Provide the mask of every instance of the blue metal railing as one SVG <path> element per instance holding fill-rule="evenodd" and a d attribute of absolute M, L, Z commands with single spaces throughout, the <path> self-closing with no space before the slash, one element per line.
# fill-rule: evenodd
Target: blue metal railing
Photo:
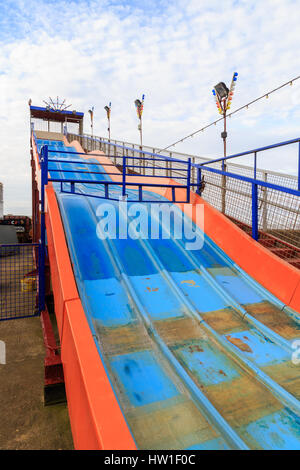
<path fill-rule="evenodd" d="M 41 149 L 40 156 L 42 180 L 42 188 L 48 183 L 48 181 L 60 183 L 61 192 L 76 194 L 104 199 L 119 200 L 115 197 L 112 197 L 109 192 L 109 187 L 122 187 L 122 197 L 127 197 L 127 202 L 171 202 L 168 200 L 156 200 L 144 198 L 143 188 L 170 188 L 172 193 L 172 202 L 183 203 L 190 203 L 191 177 L 191 160 L 185 161 L 173 159 L 156 154 L 147 153 L 150 157 L 141 156 L 135 157 L 122 156 L 122 173 L 109 172 L 103 171 L 89 171 L 74 169 L 69 170 L 65 169 L 50 168 L 49 163 L 80 164 L 87 165 L 95 165 L 100 167 L 115 166 L 109 163 L 97 163 L 93 162 L 55 159 L 48 158 L 50 153 L 85 155 L 85 153 L 61 150 L 50 150 L 46 144 Z M 147 162 L 148 161 L 152 162 L 156 160 L 164 161 L 171 160 L 183 164 L 180 170 L 187 175 L 178 178 L 182 180 L 181 184 L 158 183 L 134 182 L 128 181 L 127 176 L 133 176 L 142 178 L 146 177 L 157 178 L 166 178 L 162 175 L 151 175 L 129 174 L 127 170 L 137 167 L 142 167 L 139 165 L 133 165 L 128 163 L 129 159 Z M 48 177 L 48 172 L 52 172 L 80 174 L 106 175 L 110 176 L 115 175 L 121 177 L 120 181 L 109 181 L 107 180 L 99 181 L 76 178 Z M 76 192 L 76 184 L 101 185 L 104 189 L 104 195 L 99 195 L 80 192 Z M 176 200 L 176 189 L 186 189 L 186 200 Z M 131 200 L 126 192 L 127 188 L 137 188 L 137 198 Z M 148 170 L 155 168 L 155 166 L 145 165 Z M 67 182 L 70 186 L 70 190 L 64 189 Z M 167 167 L 162 167 L 161 170 L 167 170 Z M 89 154 L 90 158 L 94 154 Z M 43 199 L 40 204 L 44 204 Z M 94 156 L 99 157 L 96 153 Z"/>
<path fill-rule="evenodd" d="M 122 178 L 119 182 L 106 180 L 98 181 L 74 178 L 53 178 L 48 175 L 49 171 L 64 173 L 76 173 L 80 174 L 85 173 L 91 174 L 120 175 L 119 173 L 115 173 L 102 171 L 85 171 L 74 169 L 68 170 L 53 168 L 49 168 L 49 163 L 73 163 L 86 165 L 86 164 L 98 166 L 116 166 L 112 164 L 81 161 L 53 159 L 49 159 L 49 153 L 54 153 L 84 155 L 87 154 L 73 151 L 55 150 L 48 149 L 48 145 L 43 145 L 38 153 L 41 173 L 41 235 L 39 243 L 39 313 L 45 309 L 45 269 L 46 247 L 45 208 L 45 188 L 49 181 L 60 183 L 61 192 L 66 193 L 78 194 L 84 196 L 96 197 L 102 199 L 120 200 L 110 196 L 109 191 L 110 186 L 122 188 L 122 196 L 127 198 L 127 202 L 157 202 L 161 203 L 171 201 L 161 199 L 155 200 L 148 200 L 143 197 L 143 188 L 149 188 L 160 187 L 171 188 L 172 194 L 172 202 L 185 203 L 189 203 L 190 199 L 191 179 L 191 160 L 186 161 L 176 160 L 184 165 L 181 170 L 186 172 L 186 176 L 181 178 L 185 180 L 185 184 L 177 184 L 134 182 L 129 182 L 126 178 L 128 175 L 128 168 L 132 168 L 135 165 L 128 165 L 128 157 L 123 155 Z M 104 196 L 80 192 L 76 192 L 76 184 L 101 185 L 104 187 Z M 125 189 L 129 187 L 138 188 L 138 199 L 129 199 Z M 177 201 L 175 192 L 177 188 L 186 188 L 186 200 L 181 201 Z M 144 157 L 130 157 L 131 159 L 146 160 L 171 160 L 167 157 L 163 157 L 159 155 L 154 159 L 155 154 L 151 154 L 152 158 Z M 70 191 L 66 191 L 64 188 L 65 183 L 70 183 Z M 33 129 L 33 138 L 38 150 L 37 139 Z M 155 178 L 166 178 L 161 175 L 156 175 Z M 147 165 L 148 169 L 154 168 Z M 141 176 L 138 173 L 133 176 Z M 89 157 L 94 155 L 89 154 Z"/>
<path fill-rule="evenodd" d="M 202 170 L 208 171 L 216 174 L 250 183 L 252 186 L 252 237 L 256 240 L 258 240 L 259 233 L 258 226 L 258 186 L 278 191 L 284 193 L 300 197 L 300 137 L 292 140 L 282 142 L 236 154 L 212 160 L 199 164 L 194 165 L 197 169 L 197 183 L 191 185 L 197 187 L 197 193 L 201 193 L 200 188 L 202 177 Z M 291 188 L 278 185 L 257 179 L 256 177 L 257 163 L 257 154 L 263 151 L 288 145 L 298 143 L 298 179 L 297 190 Z M 255 155 L 254 156 L 253 178 L 248 177 L 238 174 L 226 171 L 225 164 L 227 160 L 251 154 Z M 222 162 L 222 170 L 209 167 L 208 165 L 212 164 Z"/>
<path fill-rule="evenodd" d="M 200 196 L 203 188 L 202 181 L 202 170 L 249 183 L 252 187 L 252 236 L 256 241 L 259 235 L 258 224 L 258 187 L 262 187 L 299 197 L 300 195 L 300 138 L 290 140 L 262 147 L 221 158 L 210 160 L 199 164 L 191 163 L 191 159 L 183 160 L 172 158 L 140 149 L 135 148 L 134 152 L 140 154 L 139 156 L 132 156 L 124 155 L 117 158 L 122 158 L 122 166 L 121 181 L 117 182 L 113 181 L 89 181 L 82 179 L 52 178 L 48 181 L 61 182 L 61 192 L 70 192 L 82 195 L 115 200 L 109 193 L 109 186 L 122 186 L 122 195 L 127 198 L 128 202 L 134 202 L 138 201 L 149 202 L 157 202 L 143 198 L 143 188 L 164 187 L 172 188 L 172 202 L 185 203 L 190 203 L 190 192 L 191 188 L 196 187 L 196 191 Z M 260 180 L 256 178 L 257 170 L 257 155 L 260 152 L 296 143 L 298 143 L 298 180 L 297 189 L 290 188 Z M 181 172 L 185 176 L 176 176 L 176 180 L 181 179 L 181 184 L 161 184 L 137 182 L 133 183 L 128 181 L 128 169 L 140 168 L 155 169 L 159 168 L 155 164 L 156 161 L 174 162 L 178 164 L 182 164 L 182 168 L 176 168 L 177 172 Z M 235 158 L 253 154 L 254 157 L 253 172 L 253 178 L 226 171 L 226 161 Z M 104 196 L 97 196 L 94 194 L 76 193 L 76 183 L 80 184 L 84 183 L 100 185 L 104 186 Z M 101 171 L 63 170 L 60 169 L 59 172 L 66 173 L 76 173 L 80 174 L 84 173 L 114 175 L 119 175 L 119 173 L 112 173 Z M 125 189 L 129 187 L 133 187 L 138 188 L 138 199 L 133 200 L 129 199 Z M 182 201 L 176 201 L 175 192 L 177 188 L 186 188 L 186 200 Z M 102 139 L 97 139 L 102 143 L 106 145 L 121 148 L 125 151 L 132 151 L 132 148 L 109 142 Z M 48 162 L 79 163 L 88 163 L 69 160 L 47 159 L 47 173 L 48 171 Z M 191 183 L 191 170 L 194 166 L 197 172 L 197 183 Z M 56 152 L 60 153 L 81 155 L 81 153 L 69 151 L 51 150 L 47 152 Z M 140 175 L 135 173 L 134 176 L 158 178 L 165 178 L 165 175 Z M 222 162 L 222 169 L 218 169 L 210 167 L 211 164 Z M 103 164 L 90 162 L 89 165 L 110 166 L 115 166 L 112 164 Z M 132 161 L 139 160 L 140 165 L 128 164 L 129 159 Z M 70 183 L 70 191 L 64 190 L 64 183 Z M 170 167 L 166 166 L 158 169 L 167 171 Z M 149 161 L 154 165 L 149 167 Z M 113 157 L 110 153 L 107 157 Z M 141 162 L 146 163 L 141 166 Z M 49 170 L 58 171 L 50 168 Z"/>

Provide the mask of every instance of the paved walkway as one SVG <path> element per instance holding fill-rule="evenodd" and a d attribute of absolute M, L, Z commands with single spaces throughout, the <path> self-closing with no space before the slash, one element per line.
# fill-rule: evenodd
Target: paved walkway
<path fill-rule="evenodd" d="M 0 339 L 6 343 L 6 365 L 0 364 L 0 449 L 73 449 L 73 444 L 69 421 L 67 405 L 57 405 L 44 407 L 43 400 L 43 370 L 44 350 L 41 325 L 39 317 L 6 321 L 0 323 Z"/>

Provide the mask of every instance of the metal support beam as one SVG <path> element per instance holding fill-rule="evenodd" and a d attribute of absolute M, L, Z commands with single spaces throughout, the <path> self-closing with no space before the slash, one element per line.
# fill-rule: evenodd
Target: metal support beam
<path fill-rule="evenodd" d="M 46 352 L 44 363 L 44 404 L 47 405 L 61 403 L 65 403 L 66 401 L 64 380 L 64 376 L 61 358 L 59 351 L 59 347 L 57 346 L 48 310 L 46 307 L 40 315 L 41 320 L 43 336 Z"/>

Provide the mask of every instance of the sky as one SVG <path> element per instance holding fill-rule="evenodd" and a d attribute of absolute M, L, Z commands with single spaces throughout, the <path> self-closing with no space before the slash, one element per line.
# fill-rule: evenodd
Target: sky
<path fill-rule="evenodd" d="M 4 186 L 4 213 L 31 214 L 31 179 L 29 145 L 29 97 L 36 106 L 44 105 L 42 101 L 58 95 L 75 109 L 86 113 L 85 131 L 90 132 L 88 109 L 94 106 L 94 135 L 107 136 L 107 122 L 104 106 L 112 101 L 111 128 L 112 138 L 134 142 L 139 142 L 138 124 L 134 100 L 145 94 L 143 121 L 143 140 L 145 145 L 164 147 L 220 117 L 212 95 L 212 87 L 220 81 L 230 84 L 233 72 L 237 71 L 239 75 L 231 111 L 300 74 L 300 0 L 156 0 L 79 0 L 75 1 L 53 0 L 0 0 L 0 180 Z M 228 119 L 228 153 L 234 153 L 298 137 L 300 133 L 300 80 Z M 211 158 L 222 156 L 221 124 L 219 124 L 176 146 L 175 150 Z M 266 152 L 258 157 L 258 167 L 297 174 L 297 145 L 274 152 Z M 239 163 L 248 163 L 249 159 L 244 159 Z"/>

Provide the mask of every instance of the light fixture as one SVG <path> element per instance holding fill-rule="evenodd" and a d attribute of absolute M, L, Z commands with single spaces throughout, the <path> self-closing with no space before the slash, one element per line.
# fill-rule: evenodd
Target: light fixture
<path fill-rule="evenodd" d="M 215 90 L 218 96 L 219 100 L 221 100 L 228 97 L 229 90 L 225 84 L 224 82 L 220 82 L 215 86 Z"/>

